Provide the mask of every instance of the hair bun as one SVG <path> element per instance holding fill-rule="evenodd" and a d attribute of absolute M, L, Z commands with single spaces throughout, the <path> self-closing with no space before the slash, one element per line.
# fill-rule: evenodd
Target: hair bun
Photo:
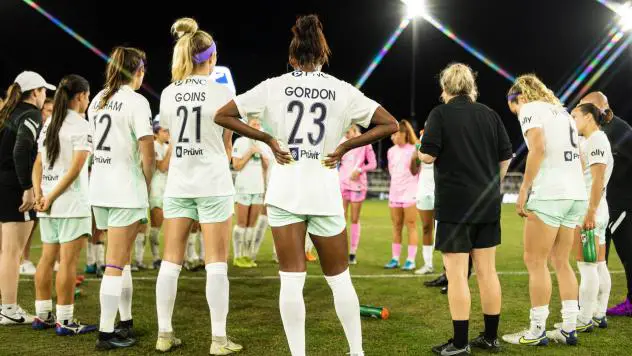
<path fill-rule="evenodd" d="M 302 16 L 298 18 L 295 25 L 292 30 L 295 36 L 300 38 L 304 38 L 314 33 L 318 33 L 318 31 L 322 31 L 322 25 L 317 15 L 312 14 L 310 15 Z"/>
<path fill-rule="evenodd" d="M 198 31 L 198 24 L 194 19 L 190 18 L 180 18 L 172 25 L 171 30 L 172 35 L 178 39 L 179 39 L 185 35 L 189 34 L 193 34 Z"/>

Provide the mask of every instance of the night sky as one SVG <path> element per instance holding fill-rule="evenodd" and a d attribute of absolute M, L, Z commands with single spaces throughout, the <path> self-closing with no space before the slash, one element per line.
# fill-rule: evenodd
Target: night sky
<path fill-rule="evenodd" d="M 267 78 L 285 73 L 292 26 L 297 15 L 317 13 L 324 24 L 325 33 L 333 54 L 330 65 L 323 70 L 354 84 L 401 20 L 406 10 L 399 0 L 195 1 L 184 0 L 172 1 L 109 0 L 105 1 L 65 0 L 40 0 L 40 5 L 107 54 L 115 45 L 130 45 L 146 50 L 148 57 L 147 84 L 159 93 L 169 83 L 171 54 L 174 41 L 169 32 L 171 24 L 179 17 L 187 16 L 195 18 L 202 29 L 211 33 L 218 45 L 219 64 L 230 67 L 239 94 Z M 555 91 L 564 83 L 585 57 L 604 38 L 614 13 L 593 0 L 535 0 L 523 1 L 479 0 L 427 0 L 432 15 L 466 41 L 513 75 L 534 71 Z M 66 74 L 75 73 L 87 77 L 95 94 L 103 84 L 105 64 L 103 60 L 20 0 L 0 0 L 0 89 L 4 90 L 21 70 L 36 70 L 54 85 Z M 478 72 L 479 101 L 490 106 L 501 115 L 516 150 L 523 142 L 517 120 L 507 109 L 505 98 L 510 83 L 425 21 L 419 20 L 417 28 L 416 89 L 415 96 L 417 127 L 422 126 L 428 112 L 437 105 L 440 92 L 436 76 L 448 63 L 456 61 L 467 63 Z M 412 29 L 409 25 L 362 89 L 366 95 L 378 101 L 399 119 L 410 117 Z M 594 87 L 605 92 L 615 113 L 628 120 L 632 119 L 632 80 L 631 49 L 627 49 Z M 143 91 L 155 111 L 158 107 L 158 99 Z"/>

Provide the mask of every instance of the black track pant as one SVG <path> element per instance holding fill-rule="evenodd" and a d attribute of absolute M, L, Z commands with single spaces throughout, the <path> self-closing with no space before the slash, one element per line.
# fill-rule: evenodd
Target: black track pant
<path fill-rule="evenodd" d="M 606 233 L 606 261 L 608 261 L 611 241 L 613 242 L 617 253 L 624 267 L 627 283 L 627 296 L 630 301 L 632 301 L 632 209 L 625 210 L 613 208 L 611 207 L 609 212 L 610 214 L 610 219 Z"/>

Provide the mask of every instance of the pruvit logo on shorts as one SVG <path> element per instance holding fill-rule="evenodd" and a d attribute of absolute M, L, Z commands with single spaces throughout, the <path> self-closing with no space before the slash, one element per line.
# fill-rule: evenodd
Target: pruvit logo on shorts
<path fill-rule="evenodd" d="M 579 154 L 571 151 L 565 151 L 564 154 L 564 160 L 568 162 L 570 162 L 576 159 L 578 159 L 580 158 Z"/>
<path fill-rule="evenodd" d="M 176 157 L 181 158 L 187 156 L 202 156 L 203 154 L 203 149 L 199 148 L 200 149 L 190 148 L 184 148 L 180 146 L 176 146 Z"/>
<path fill-rule="evenodd" d="M 318 160 L 320 157 L 320 152 L 315 151 L 311 150 L 301 149 L 297 147 L 293 147 L 289 148 L 290 153 L 295 161 L 297 161 L 301 159 L 311 159 Z"/>
<path fill-rule="evenodd" d="M 605 153 L 605 151 L 598 149 L 591 151 L 591 156 L 596 157 L 596 156 L 603 157 L 604 157 Z"/>

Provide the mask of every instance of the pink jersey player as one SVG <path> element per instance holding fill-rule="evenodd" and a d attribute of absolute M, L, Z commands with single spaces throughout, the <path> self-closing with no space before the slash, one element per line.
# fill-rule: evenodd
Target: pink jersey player
<path fill-rule="evenodd" d="M 411 160 L 416 153 L 415 144 L 406 143 L 401 145 L 397 144 L 390 148 L 387 153 L 389 174 L 391 178 L 389 192 L 389 206 L 393 208 L 406 208 L 416 203 L 416 197 L 419 175 L 412 175 L 410 169 L 410 164 Z"/>

